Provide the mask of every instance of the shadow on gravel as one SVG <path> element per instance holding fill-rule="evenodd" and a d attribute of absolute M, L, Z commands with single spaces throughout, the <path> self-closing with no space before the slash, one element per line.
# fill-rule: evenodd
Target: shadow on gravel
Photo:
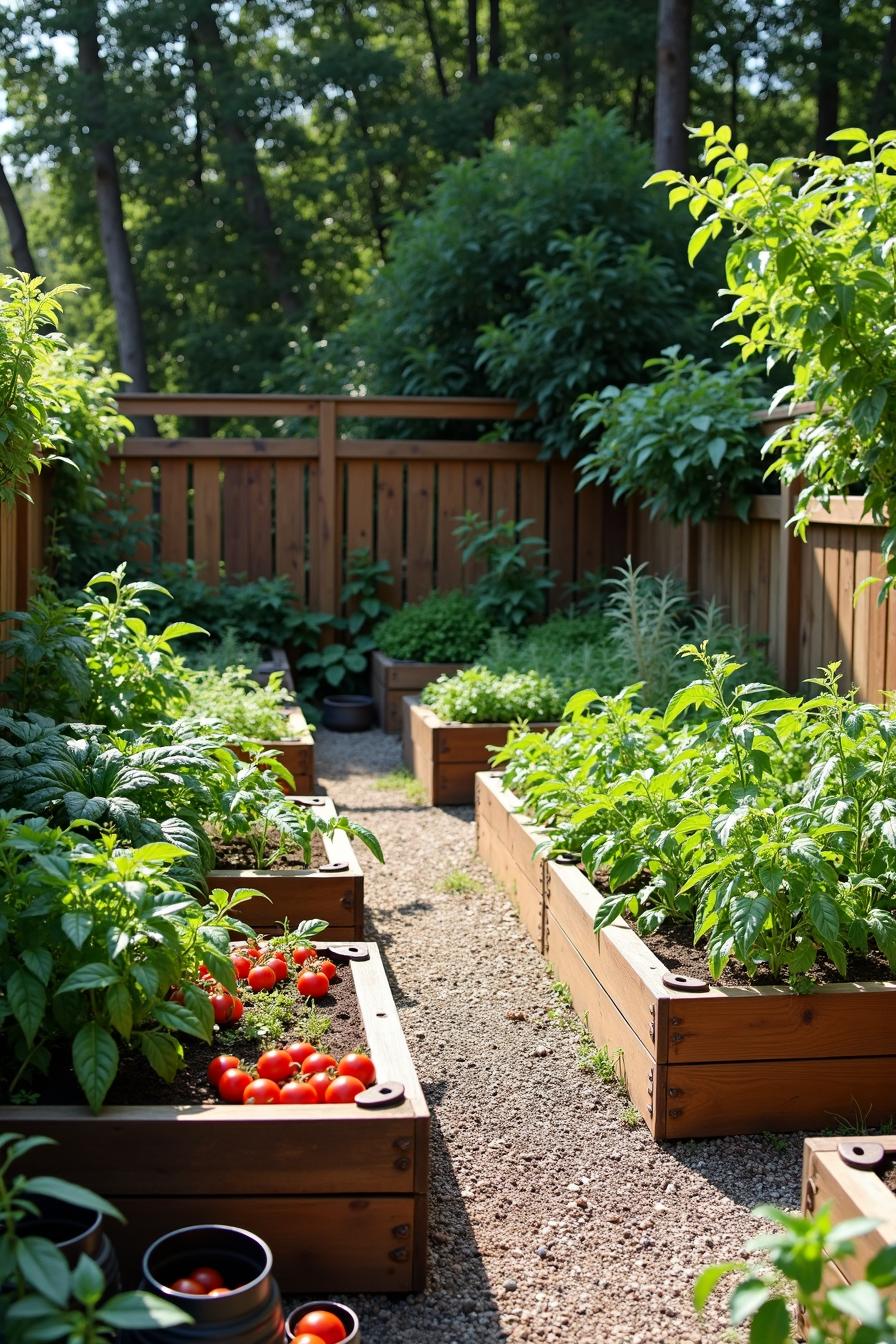
<path fill-rule="evenodd" d="M 714 1139 L 688 1140 L 660 1145 L 676 1162 L 698 1174 L 733 1202 L 748 1211 L 760 1203 L 776 1204 L 792 1210 L 799 1207 L 804 1133 L 778 1134 L 763 1133 Z"/>

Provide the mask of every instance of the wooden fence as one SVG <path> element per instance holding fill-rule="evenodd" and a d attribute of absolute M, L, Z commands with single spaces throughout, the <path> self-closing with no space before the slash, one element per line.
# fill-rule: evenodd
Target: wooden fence
<path fill-rule="evenodd" d="M 35 575 L 43 565 L 44 484 L 47 478 L 43 475 L 30 478 L 28 488 L 33 502 L 21 497 L 11 506 L 0 505 L 0 612 L 23 609 L 33 591 Z M 0 641 L 8 636 L 9 622 L 0 622 Z M 6 674 L 7 662 L 0 657 L 0 676 Z"/>
<path fill-rule="evenodd" d="M 608 507 L 602 491 L 575 492 L 575 472 L 568 463 L 538 461 L 539 446 L 533 442 L 480 440 L 480 430 L 529 419 L 511 400 L 477 398 L 430 398 L 146 395 L 126 394 L 119 398 L 124 414 L 250 420 L 285 418 L 317 421 L 316 437 L 128 439 L 121 460 L 110 464 L 106 483 L 135 487 L 133 502 L 139 515 L 159 515 L 153 556 L 162 561 L 197 561 L 206 580 L 216 583 L 219 569 L 252 576 L 289 575 L 301 599 L 314 609 L 335 611 L 349 551 L 362 547 L 388 563 L 396 581 L 382 595 L 394 604 L 465 584 L 473 575 L 461 562 L 453 532 L 456 518 L 468 509 L 491 519 L 502 509 L 509 518 L 533 518 L 531 532 L 548 538 L 551 567 L 559 572 L 555 601 L 562 604 L 567 587 L 583 575 L 618 562 L 624 554 L 625 514 Z M 341 438 L 340 420 L 468 421 L 467 438 Z"/>

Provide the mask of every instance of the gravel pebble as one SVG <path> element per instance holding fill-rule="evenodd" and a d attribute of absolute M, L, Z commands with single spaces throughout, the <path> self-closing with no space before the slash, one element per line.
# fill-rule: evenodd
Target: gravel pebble
<path fill-rule="evenodd" d="M 377 831 L 387 858 L 383 868 L 358 846 L 365 873 L 368 934 L 381 945 L 402 1022 L 433 1114 L 429 1285 L 425 1294 L 394 1298 L 370 1295 L 347 1298 L 360 1314 L 365 1344 L 493 1344 L 506 1340 L 548 1344 L 717 1344 L 728 1327 L 722 1293 L 698 1319 L 691 1305 L 692 1282 L 706 1264 L 740 1257 L 757 1226 L 749 1210 L 762 1201 L 797 1207 L 802 1136 L 757 1136 L 656 1145 L 642 1125 L 630 1130 L 622 1120 L 626 1100 L 577 1067 L 575 1035 L 557 1018 L 549 971 L 519 925 L 512 905 L 476 856 L 472 808 L 421 808 L 399 790 L 377 790 L 376 778 L 400 766 L 400 743 L 380 733 L 335 734 L 320 730 L 317 737 L 318 777 L 341 811 Z M 456 869 L 477 880 L 475 890 L 447 894 L 440 885 Z"/>

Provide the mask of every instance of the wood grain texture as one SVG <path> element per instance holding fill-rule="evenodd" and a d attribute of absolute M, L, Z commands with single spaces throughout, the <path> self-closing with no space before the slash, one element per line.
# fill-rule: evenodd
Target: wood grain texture
<path fill-rule="evenodd" d="M 540 952 L 544 946 L 544 859 L 534 857 L 534 850 L 544 835 L 516 813 L 505 801 L 506 795 L 500 786 L 500 775 L 493 772 L 483 772 L 476 775 L 475 795 L 477 851 L 499 883 L 504 887 L 515 906 L 530 938 Z"/>
<path fill-rule="evenodd" d="M 160 470 L 160 554 L 163 562 L 182 563 L 188 558 L 187 522 L 188 516 L 187 482 L 187 462 L 182 459 L 162 462 Z"/>
<path fill-rule="evenodd" d="M 433 663 L 393 659 L 376 649 L 371 656 L 372 693 L 380 726 L 388 734 L 400 734 L 402 729 L 402 700 L 405 695 L 418 693 L 427 685 L 442 675 L 451 676 L 467 664 Z"/>
<path fill-rule="evenodd" d="M 488 769 L 494 750 L 505 745 L 511 726 L 507 724 L 446 724 L 427 707 L 420 704 L 412 697 L 404 696 L 402 714 L 403 760 L 423 786 L 432 805 L 456 805 L 473 803 L 475 794 L 475 777 L 478 772 Z M 550 731 L 556 724 L 533 723 L 529 725 L 530 731 Z"/>
<path fill-rule="evenodd" d="M 806 1139 L 804 1146 L 802 1189 L 802 1211 L 808 1214 L 830 1203 L 835 1223 L 862 1216 L 874 1219 L 878 1225 L 856 1240 L 854 1253 L 837 1255 L 836 1267 L 844 1279 L 850 1283 L 865 1277 L 869 1260 L 886 1246 L 896 1244 L 896 1197 L 880 1178 L 878 1171 L 851 1167 L 841 1159 L 837 1150 L 840 1144 L 855 1144 L 861 1147 L 868 1141 L 880 1143 L 889 1161 L 896 1160 L 896 1135 L 860 1135 L 852 1138 L 843 1136 Z"/>

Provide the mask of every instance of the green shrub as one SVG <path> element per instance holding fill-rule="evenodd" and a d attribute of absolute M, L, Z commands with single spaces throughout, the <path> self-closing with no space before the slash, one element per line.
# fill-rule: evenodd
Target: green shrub
<path fill-rule="evenodd" d="M 547 596 L 554 584 L 555 572 L 546 570 L 549 548 L 544 538 L 524 533 L 534 520 L 524 519 L 517 522 L 507 516 L 501 508 L 490 522 L 469 510 L 460 520 L 454 530 L 463 563 L 481 566 L 484 571 L 469 589 L 478 610 L 491 624 L 517 630 L 537 616 L 544 614 Z"/>
<path fill-rule="evenodd" d="M 494 630 L 480 662 L 495 674 L 531 671 L 550 680 L 556 688 L 558 697 L 564 704 L 571 694 L 583 685 L 606 684 L 608 672 L 608 652 L 613 633 L 613 624 L 602 612 L 580 617 L 561 612 L 554 614 L 541 624 L 530 626 L 516 634 L 503 630 Z"/>
<path fill-rule="evenodd" d="M 488 638 L 491 623 L 478 611 L 475 601 L 466 593 L 455 591 L 447 593 L 434 593 L 418 602 L 406 604 L 386 617 L 374 630 L 374 640 L 381 651 L 393 658 L 429 662 L 473 662 L 480 654 Z"/>
<path fill-rule="evenodd" d="M 451 678 L 443 677 L 423 689 L 421 700 L 446 722 L 469 723 L 508 723 L 519 720 L 542 721 L 556 719 L 564 708 L 562 698 L 550 680 L 533 672 L 509 672 L 500 676 L 483 667 L 475 667 L 461 671 Z"/>
<path fill-rule="evenodd" d="M 576 464 L 581 476 L 578 488 L 611 482 L 614 502 L 639 494 L 652 517 L 659 515 L 680 523 L 715 517 L 723 506 L 730 503 L 745 522 L 748 516 L 752 490 L 759 477 L 760 439 L 753 414 L 768 405 L 752 368 L 746 364 L 712 371 L 707 360 L 697 362 L 691 355 L 679 356 L 679 346 L 671 346 L 643 366 L 658 370 L 655 382 L 629 384 L 622 390 L 611 384 L 597 395 L 580 400 L 575 417 L 583 421 L 582 436 L 589 439 L 600 429 L 596 446 Z"/>

